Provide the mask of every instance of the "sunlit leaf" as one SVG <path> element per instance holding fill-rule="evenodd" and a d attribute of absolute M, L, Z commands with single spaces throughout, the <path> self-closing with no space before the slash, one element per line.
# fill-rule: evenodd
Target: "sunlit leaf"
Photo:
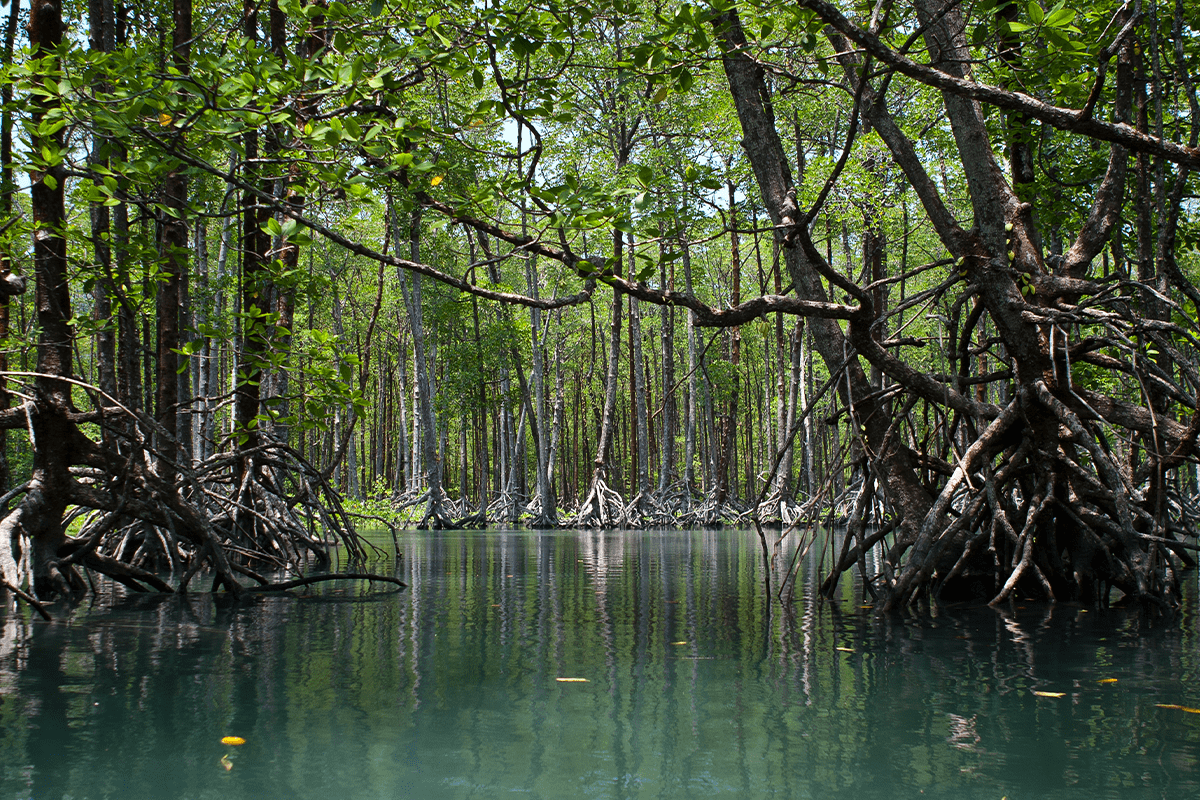
<path fill-rule="evenodd" d="M 1033 694 L 1040 697 L 1055 698 L 1060 698 L 1065 696 L 1066 692 L 1051 692 L 1034 690 Z"/>

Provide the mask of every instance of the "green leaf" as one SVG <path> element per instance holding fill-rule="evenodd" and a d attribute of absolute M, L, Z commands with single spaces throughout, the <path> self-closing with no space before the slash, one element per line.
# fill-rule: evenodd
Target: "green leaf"
<path fill-rule="evenodd" d="M 1044 11 L 1036 0 L 1030 0 L 1027 6 L 1029 17 L 1035 25 L 1041 25 L 1045 17 Z"/>
<path fill-rule="evenodd" d="M 1046 17 L 1044 25 L 1051 27 L 1064 27 L 1071 24 L 1077 14 L 1073 9 L 1061 8 L 1053 11 Z"/>
<path fill-rule="evenodd" d="M 1043 34 L 1049 42 L 1060 48 L 1068 48 L 1071 44 L 1070 40 L 1062 33 L 1058 29 L 1048 27 L 1043 29 Z"/>

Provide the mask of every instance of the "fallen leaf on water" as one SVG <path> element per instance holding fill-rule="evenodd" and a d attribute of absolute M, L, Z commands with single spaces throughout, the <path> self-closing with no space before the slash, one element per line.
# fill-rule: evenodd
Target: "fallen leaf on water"
<path fill-rule="evenodd" d="M 585 678 L 577 677 L 557 677 L 555 681 L 562 682 L 589 682 L 589 680 Z"/>
<path fill-rule="evenodd" d="M 860 609 L 871 609 L 875 606 L 871 605 L 862 605 L 861 604 Z"/>
<path fill-rule="evenodd" d="M 689 643 L 686 641 L 675 641 L 677 642 L 672 642 L 669 644 L 674 645 L 685 645 Z"/>
<path fill-rule="evenodd" d="M 221 743 L 227 745 L 233 745 L 235 746 L 245 744 L 246 740 L 244 738 L 237 736 L 226 736 L 221 739 Z"/>
<path fill-rule="evenodd" d="M 1051 692 L 1034 690 L 1033 693 L 1034 695 L 1042 697 L 1055 698 L 1060 698 L 1065 696 L 1066 692 Z"/>
<path fill-rule="evenodd" d="M 854 652 L 853 648 L 837 646 L 836 650 L 844 652 Z"/>
<path fill-rule="evenodd" d="M 1101 679 L 1096 682 L 1102 684 L 1110 684 L 1117 683 L 1119 679 L 1113 678 L 1104 678 L 1106 679 Z"/>
<path fill-rule="evenodd" d="M 1188 713 L 1200 714 L 1200 708 L 1187 707 L 1177 704 L 1155 704 L 1157 707 L 1170 709 L 1181 710 Z"/>
<path fill-rule="evenodd" d="M 230 771 L 233 766 L 233 762 L 229 759 L 227 755 L 223 755 L 220 760 L 221 767 L 222 765 L 226 771 Z"/>

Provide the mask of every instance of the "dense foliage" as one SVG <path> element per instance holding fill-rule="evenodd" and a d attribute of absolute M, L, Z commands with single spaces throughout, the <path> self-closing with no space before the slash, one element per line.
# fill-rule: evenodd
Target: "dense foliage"
<path fill-rule="evenodd" d="M 345 3 L 316 0 L 33 3 L 27 42 L 10 0 L 5 86 L 3 235 L 5 364 L 6 487 L 23 497 L 3 523 L 5 582 L 44 596 L 78 589 L 77 566 L 149 583 L 146 570 L 169 568 L 188 578 L 206 562 L 228 589 L 256 563 L 297 563 L 333 534 L 358 547 L 342 498 L 387 521 L 406 509 L 431 528 L 503 522 L 590 525 L 778 524 L 791 536 L 834 521 L 849 526 L 826 588 L 855 566 L 891 606 L 923 598 L 1034 596 L 1104 603 L 1112 593 L 1168 609 L 1177 602 L 1178 569 L 1192 563 L 1197 433 L 1195 220 L 1197 10 L 1184 5 L 915 0 L 911 4 L 544 2 Z"/>

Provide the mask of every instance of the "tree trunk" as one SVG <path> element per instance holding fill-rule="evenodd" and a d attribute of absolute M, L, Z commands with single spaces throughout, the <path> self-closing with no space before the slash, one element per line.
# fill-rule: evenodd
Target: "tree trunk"
<path fill-rule="evenodd" d="M 269 301 L 270 282 L 266 255 L 270 248 L 270 238 L 263 228 L 270 212 L 260 204 L 254 192 L 245 191 L 242 198 L 241 221 L 241 239 L 242 267 L 239 317 L 241 321 L 242 331 L 236 370 L 234 431 L 239 450 L 243 453 L 239 466 L 238 482 L 254 470 L 255 458 L 254 451 L 260 443 L 259 418 L 261 407 L 261 385 L 269 335 L 266 320 L 270 312 Z M 250 129 L 244 136 L 244 181 L 252 186 L 260 180 L 254 165 L 259 156 L 259 132 Z M 245 0 L 243 11 L 243 34 L 249 42 L 258 42 L 258 5 L 252 0 Z"/>
<path fill-rule="evenodd" d="M 65 415 L 73 410 L 70 384 L 63 379 L 73 377 L 71 310 L 65 230 L 64 188 L 67 176 L 62 162 L 40 163 L 30 176 L 34 266 L 36 275 L 35 310 L 40 333 L 37 350 L 36 406 L 30 415 L 31 435 L 34 443 L 32 472 L 28 490 L 18 507 L 0 523 L 0 573 L 9 587 L 18 587 L 27 579 L 37 596 L 45 597 L 82 588 L 73 569 L 59 570 L 56 565 L 58 549 L 66 540 L 62 517 L 70 498 L 72 479 L 68 469 L 87 442 Z M 34 76 L 34 86 L 44 86 L 56 67 L 54 55 L 64 36 L 60 7 L 50 0 L 32 0 L 30 12 L 29 35 L 33 58 L 44 59 L 49 69 L 46 74 Z M 55 91 L 47 90 L 30 98 L 32 125 L 31 152 L 61 152 L 64 145 L 62 129 L 46 134 L 40 126 L 57 104 Z M 27 557 L 28 573 L 19 565 Z"/>
<path fill-rule="evenodd" d="M 13 159 L 13 145 L 12 82 L 5 81 L 0 92 L 0 219 L 6 222 L 13 217 L 13 197 L 17 189 Z M 20 0 L 10 0 L 8 17 L 3 38 L 3 59 L 6 64 L 13 63 L 16 33 L 19 23 Z M 11 476 L 7 450 L 8 441 L 7 430 L 0 429 L 0 492 L 7 492 L 10 487 Z M 0 341 L 7 341 L 10 325 L 10 296 L 6 293 L 0 293 Z M 7 284 L 11 278 L 13 265 L 8 247 L 0 242 L 0 283 Z M 12 397 L 6 378 L 0 377 L 0 412 L 11 407 Z M 9 370 L 7 349 L 0 349 L 0 372 Z M 7 506 L 0 508 L 0 515 L 7 512 Z M 0 542 L 0 549 L 6 544 Z"/>
<path fill-rule="evenodd" d="M 631 424 L 634 434 L 632 438 L 635 475 L 631 491 L 638 499 L 638 509 L 645 509 L 650 489 L 649 466 L 649 429 L 647 415 L 647 402 L 648 388 L 642 352 L 641 314 L 640 301 L 631 296 L 629 304 L 631 391 Z M 636 262 L 631 235 L 629 245 L 629 268 L 631 280 L 636 269 Z"/>
<path fill-rule="evenodd" d="M 433 365 L 428 353 L 422 294 L 422 275 L 401 271 L 399 277 L 404 301 L 412 330 L 415 360 L 414 381 L 418 392 L 417 407 L 421 430 L 421 461 L 429 493 L 429 501 L 423 525 L 436 529 L 447 527 L 450 522 L 444 511 L 443 465 L 439 448 L 440 440 L 434 405 L 434 390 Z M 411 260 L 419 263 L 421 212 L 418 206 L 412 210 L 407 239 L 409 243 Z"/>
<path fill-rule="evenodd" d="M 157 418 L 166 435 L 158 445 L 161 462 L 160 473 L 169 484 L 174 481 L 178 461 L 183 453 L 178 446 L 181 441 L 178 423 L 180 404 L 179 382 L 180 378 L 179 352 L 182 343 L 180 322 L 183 314 L 183 287 L 188 267 L 188 230 L 187 221 L 188 185 L 182 164 L 176 164 L 164 180 L 163 188 L 162 243 L 164 280 L 157 282 Z M 173 0 L 172 64 L 184 77 L 190 73 L 192 30 L 192 0 Z"/>
<path fill-rule="evenodd" d="M 740 383 L 739 376 L 741 340 L 740 328 L 734 327 L 730 333 L 730 363 L 732 367 L 732 385 L 728 389 L 718 423 L 717 434 L 716 471 L 716 501 L 719 506 L 726 502 L 730 493 L 730 465 L 733 458 L 736 445 L 738 406 Z M 735 188 L 732 180 L 727 180 L 727 188 L 729 208 L 730 256 L 731 277 L 730 282 L 731 294 L 730 303 L 734 308 L 740 304 L 741 266 L 740 247 L 736 213 Z"/>

